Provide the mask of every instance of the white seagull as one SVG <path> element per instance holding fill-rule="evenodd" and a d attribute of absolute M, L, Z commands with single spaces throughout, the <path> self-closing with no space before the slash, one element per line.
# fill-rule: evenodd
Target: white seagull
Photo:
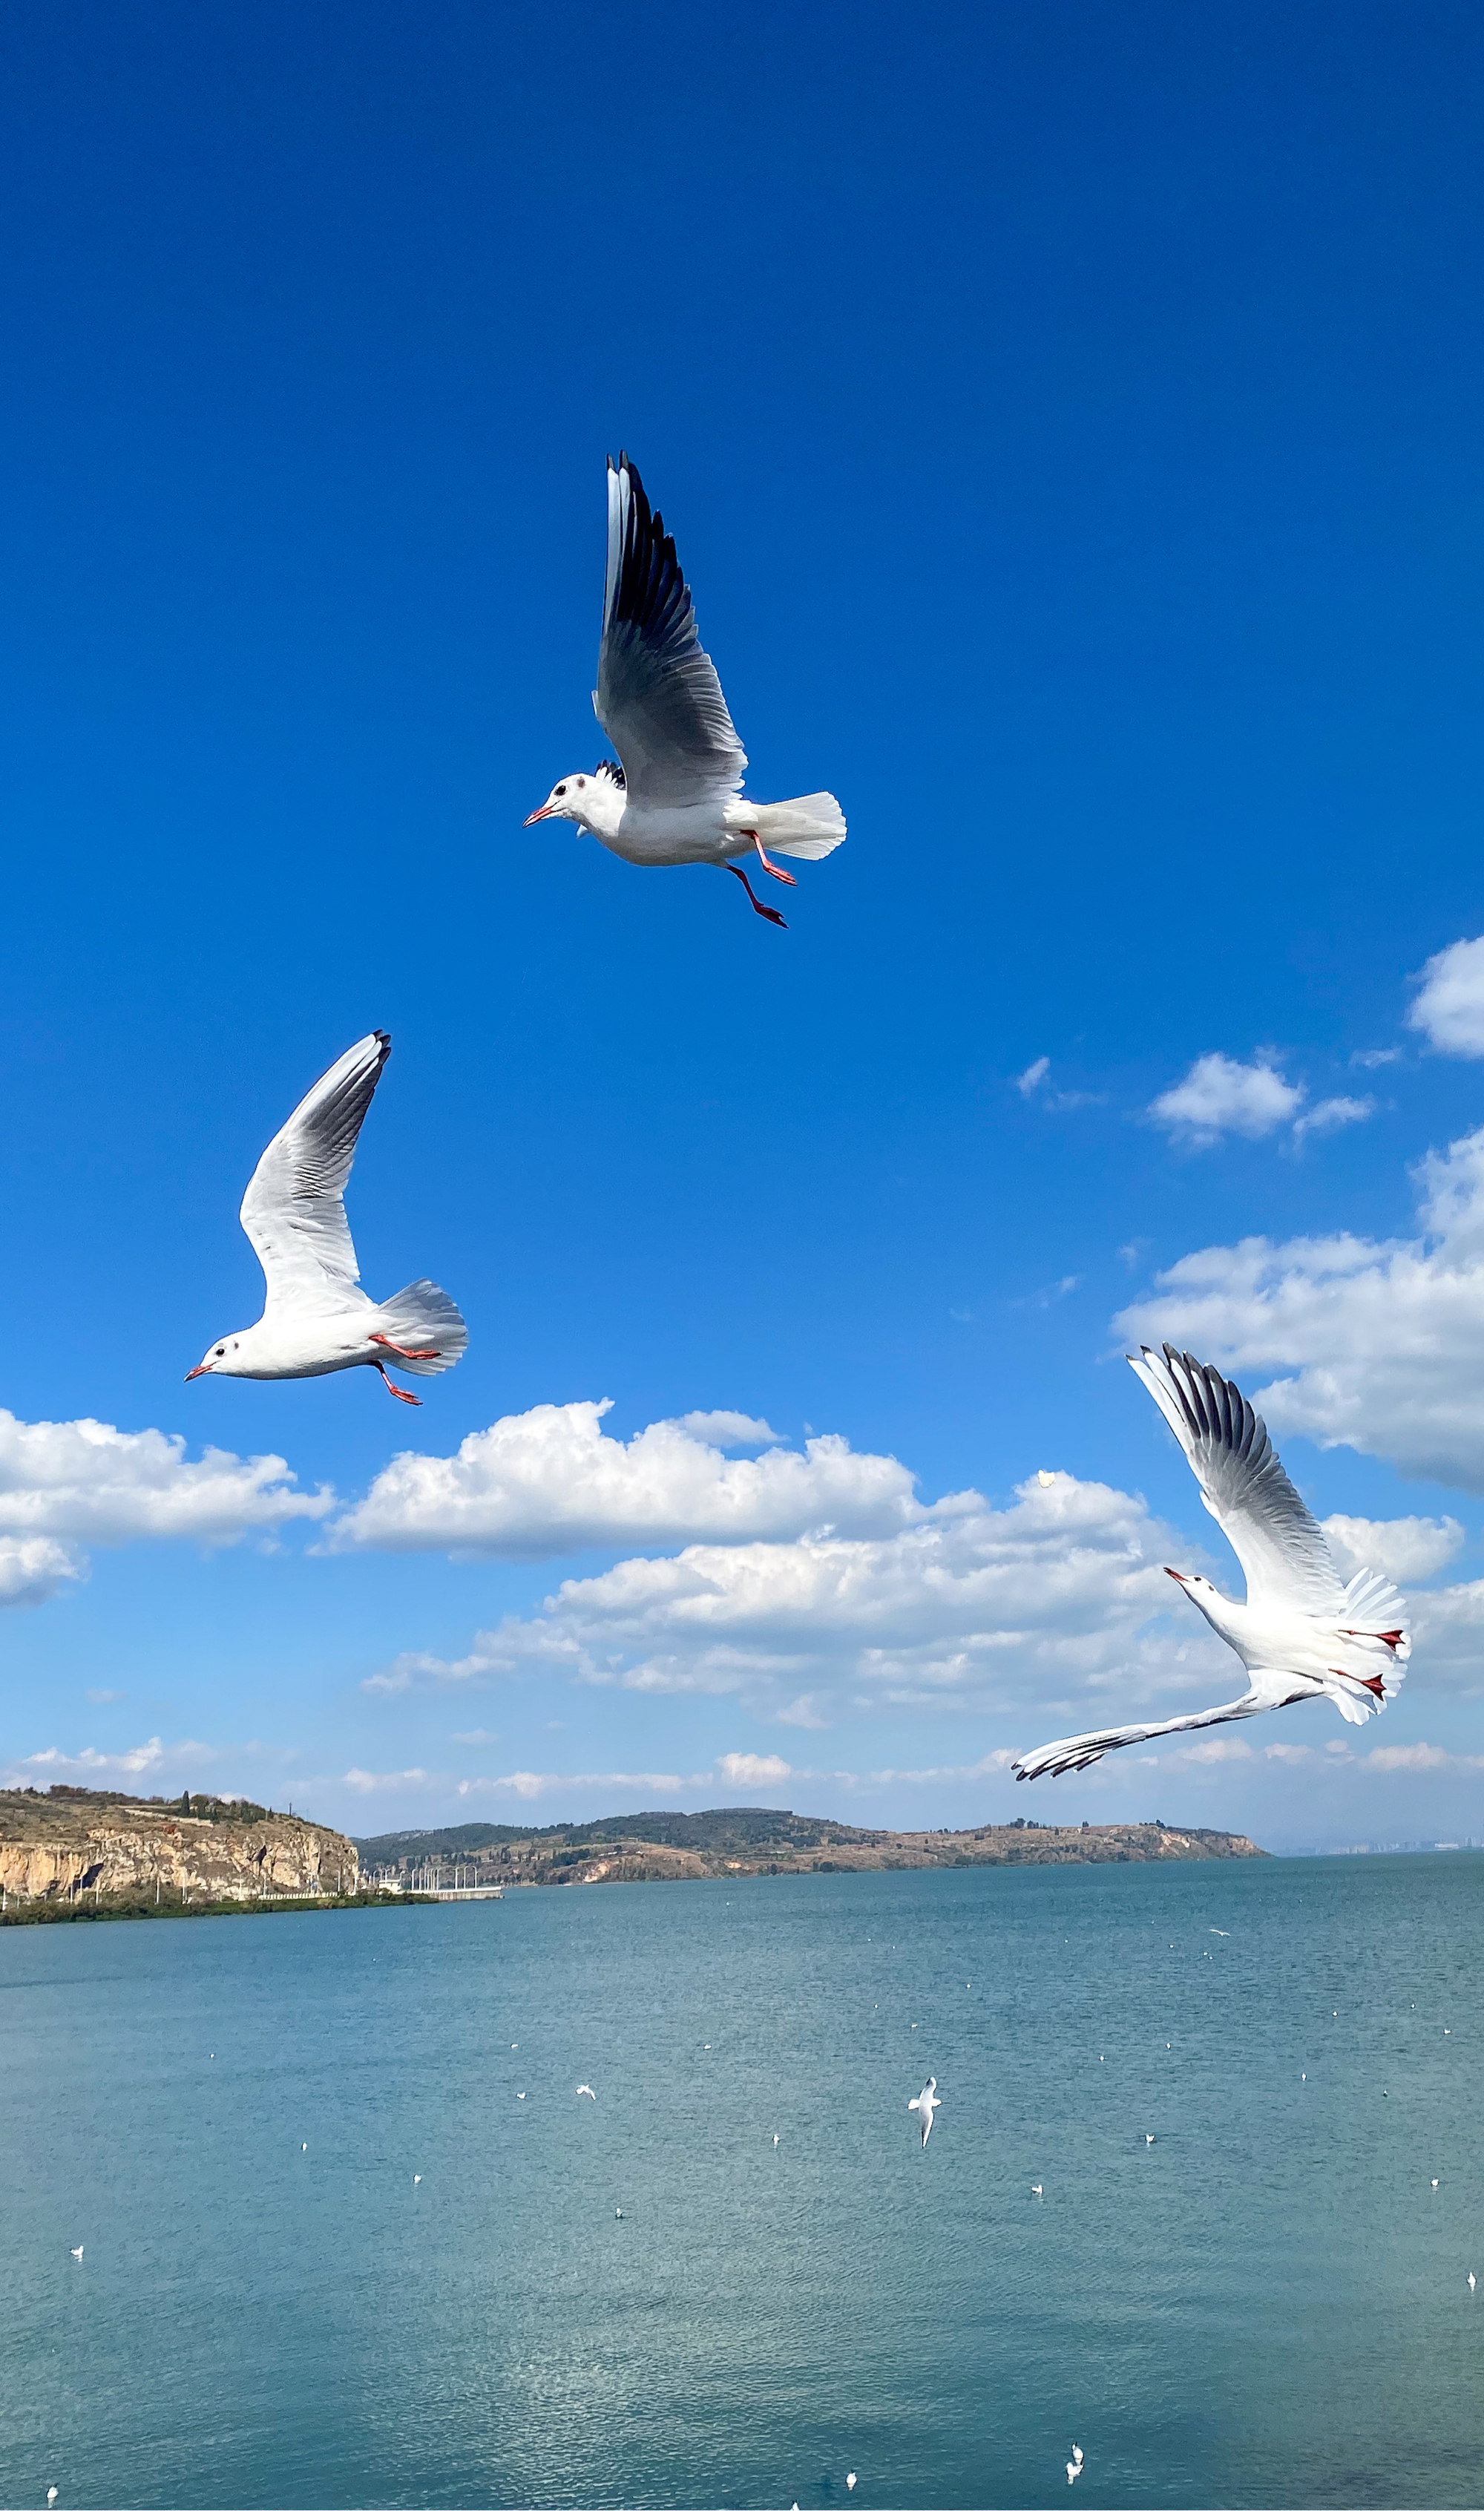
<path fill-rule="evenodd" d="M 84 2254 L 84 2246 L 80 2245 L 71 2249 L 70 2254 L 74 2259 L 80 2261 L 83 2258 Z"/>
<path fill-rule="evenodd" d="M 576 2097 L 586 2096 L 595 2102 L 596 2096 L 592 2088 L 588 2083 L 582 2083 L 576 2089 Z"/>
<path fill-rule="evenodd" d="M 57 2498 L 58 2488 L 54 2484 L 48 2487 L 46 2500 L 49 2507 L 55 2505 Z"/>
<path fill-rule="evenodd" d="M 857 2480 L 856 2476 L 853 2471 L 847 2474 L 846 2481 L 848 2492 L 853 2492 L 856 2486 Z"/>
<path fill-rule="evenodd" d="M 621 761 L 601 760 L 591 775 L 566 775 L 523 825 L 566 817 L 627 861 L 646 868 L 704 864 L 726 868 L 741 879 L 757 913 L 780 927 L 785 919 L 756 897 L 740 859 L 756 859 L 764 871 L 792 886 L 796 876 L 770 861 L 766 850 L 814 861 L 828 855 L 847 835 L 845 821 L 834 795 L 823 792 L 770 805 L 742 798 L 745 757 L 710 658 L 701 645 L 692 599 L 660 514 L 651 510 L 636 469 L 622 452 L 617 469 L 609 458 L 607 571 L 594 710 Z"/>
<path fill-rule="evenodd" d="M 1066 2465 L 1067 2480 L 1070 2487 L 1082 2473 L 1084 2461 L 1083 2452 L 1080 2446 L 1074 2443 L 1072 2447 L 1073 2453 Z"/>
<path fill-rule="evenodd" d="M 1196 1473 L 1204 1505 L 1222 1527 L 1245 1574 L 1246 1602 L 1236 1603 L 1201 1575 L 1167 1570 L 1246 1667 L 1249 1688 L 1238 1698 L 1196 1715 L 1065 1737 L 1020 1757 L 1012 1765 L 1018 1781 L 1085 1768 L 1108 1752 L 1171 1733 L 1214 1725 L 1313 1698 L 1329 1698 L 1348 1721 L 1358 1725 L 1382 1711 L 1401 1680 L 1411 1646 L 1402 1599 L 1387 1578 L 1364 1567 L 1343 1582 L 1322 1530 L 1285 1474 L 1263 1422 L 1237 1389 L 1215 1370 L 1165 1343 L 1162 1360 L 1146 1347 L 1128 1362 L 1155 1399 Z"/>
<path fill-rule="evenodd" d="M 921 2145 L 925 2147 L 932 2130 L 935 2109 L 941 2105 L 935 2090 L 936 2078 L 931 2075 L 921 2094 L 907 2102 L 908 2110 L 919 2113 L 921 2124 Z"/>
<path fill-rule="evenodd" d="M 391 1049 L 390 1035 L 377 1029 L 349 1049 L 310 1091 L 260 1158 L 241 1206 L 241 1221 L 265 1272 L 266 1303 L 261 1320 L 213 1343 L 186 1380 L 208 1374 L 267 1380 L 315 1376 L 367 1364 L 379 1371 L 391 1394 L 413 1406 L 422 1400 L 395 1384 L 386 1372 L 389 1357 L 419 1377 L 437 1374 L 454 1366 L 467 1347 L 467 1327 L 456 1305 L 437 1284 L 420 1278 L 378 1306 L 359 1288 L 360 1274 L 343 1200 L 362 1122 Z"/>

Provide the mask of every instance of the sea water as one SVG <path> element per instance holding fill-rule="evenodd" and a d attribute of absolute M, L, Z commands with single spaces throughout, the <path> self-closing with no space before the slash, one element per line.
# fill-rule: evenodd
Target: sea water
<path fill-rule="evenodd" d="M 1072 2443 L 1085 2453 L 1077 2511 L 1091 2505 L 1478 2504 L 1484 2496 L 1484 1856 L 838 1875 L 513 1892 L 502 1903 L 0 1931 L 0 2128 L 5 2157 L 0 2500 L 58 2506 L 736 2505 L 746 2511 L 1036 2504 L 1064 2500 Z M 942 2105 L 926 2150 L 906 2103 L 932 2073 Z"/>

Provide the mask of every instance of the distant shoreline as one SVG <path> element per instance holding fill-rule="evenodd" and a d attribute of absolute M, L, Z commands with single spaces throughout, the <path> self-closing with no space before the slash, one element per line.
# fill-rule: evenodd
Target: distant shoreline
<path fill-rule="evenodd" d="M 82 1899 L 67 1901 L 36 1901 L 0 1911 L 0 1928 L 63 1924 L 94 1924 L 139 1920 L 155 1921 L 252 1915 L 292 1915 L 314 1911 L 393 1908 L 427 1905 L 421 1895 L 377 1890 L 353 1894 L 273 1898 L 255 1902 L 233 1898 L 182 1902 L 101 1899 L 92 1906 Z"/>

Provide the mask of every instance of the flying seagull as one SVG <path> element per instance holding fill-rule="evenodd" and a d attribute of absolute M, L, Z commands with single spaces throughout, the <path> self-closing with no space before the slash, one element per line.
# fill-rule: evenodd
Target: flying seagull
<path fill-rule="evenodd" d="M 1162 1360 L 1146 1347 L 1128 1362 L 1156 1401 L 1192 1465 L 1206 1508 L 1222 1527 L 1245 1574 L 1246 1602 L 1236 1603 L 1201 1575 L 1167 1570 L 1246 1667 L 1249 1687 L 1239 1698 L 1191 1716 L 1063 1738 L 1020 1757 L 1012 1765 L 1018 1781 L 1084 1769 L 1112 1750 L 1323 1697 L 1354 1725 L 1381 1712 L 1401 1681 L 1411 1645 L 1402 1598 L 1387 1578 L 1365 1567 L 1343 1583 L 1321 1528 L 1285 1474 L 1263 1421 L 1237 1387 L 1215 1370 L 1165 1343 Z"/>
<path fill-rule="evenodd" d="M 661 514 L 652 512 L 635 466 L 622 452 L 616 469 L 609 457 L 607 570 L 594 711 L 620 760 L 601 760 L 592 773 L 564 776 L 524 826 L 556 817 L 571 820 L 628 862 L 646 867 L 704 864 L 728 869 L 741 879 L 757 913 L 780 927 L 785 919 L 754 894 L 742 862 L 755 859 L 765 872 L 792 886 L 796 876 L 772 862 L 766 849 L 794 858 L 820 860 L 846 838 L 846 823 L 834 795 L 823 792 L 770 805 L 742 798 L 746 756 L 730 716 L 713 663 L 701 644 L 692 599 Z"/>
<path fill-rule="evenodd" d="M 907 2107 L 919 2114 L 921 2123 L 921 2145 L 925 2147 L 932 2130 L 935 2109 L 941 2105 L 935 2091 L 936 2078 L 931 2075 L 921 2094 L 908 2101 Z"/>
<path fill-rule="evenodd" d="M 308 1377 L 369 1364 L 398 1399 L 416 1406 L 421 1399 L 395 1384 L 386 1371 L 389 1357 L 414 1375 L 431 1376 L 454 1366 L 467 1346 L 467 1327 L 455 1303 L 432 1280 L 418 1279 L 378 1306 L 359 1288 L 360 1274 L 343 1201 L 361 1128 L 391 1049 L 390 1035 L 377 1029 L 349 1049 L 315 1085 L 263 1153 L 245 1195 L 239 1217 L 265 1273 L 266 1302 L 261 1320 L 213 1344 L 186 1380 L 206 1374 L 261 1379 Z"/>
<path fill-rule="evenodd" d="M 581 2083 L 576 2089 L 576 2097 L 586 2096 L 595 2102 L 596 2096 L 592 2088 L 588 2083 Z"/>

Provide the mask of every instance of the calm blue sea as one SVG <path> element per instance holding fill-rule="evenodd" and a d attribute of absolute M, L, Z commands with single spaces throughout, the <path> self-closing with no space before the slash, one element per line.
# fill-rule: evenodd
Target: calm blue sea
<path fill-rule="evenodd" d="M 519 1892 L 497 1905 L 0 1932 L 0 2130 L 5 2157 L 0 2500 L 80 2506 L 606 2505 L 831 2509 L 1065 2502 L 1071 2443 L 1086 2453 L 1077 2511 L 1095 2505 L 1478 2505 L 1484 2498 L 1484 1855 L 808 1878 Z M 905 2105 L 932 2070 L 943 2105 L 926 2152 Z"/>

